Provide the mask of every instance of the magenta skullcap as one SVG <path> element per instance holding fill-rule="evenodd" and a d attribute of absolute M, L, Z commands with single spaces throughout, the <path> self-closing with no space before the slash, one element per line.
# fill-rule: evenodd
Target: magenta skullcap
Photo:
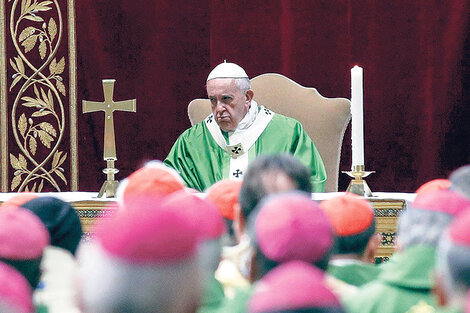
<path fill-rule="evenodd" d="M 437 190 L 418 194 L 412 204 L 412 207 L 425 210 L 434 211 L 445 213 L 454 216 L 456 216 L 465 210 L 470 208 L 470 201 L 463 196 L 456 192 L 451 190 Z"/>
<path fill-rule="evenodd" d="M 307 262 L 314 262 L 322 259 L 325 254 L 331 249 L 334 240 L 333 233 L 330 223 L 327 216 L 316 202 L 304 195 L 297 193 L 287 193 L 269 198 L 262 206 L 255 222 L 255 232 L 256 240 L 262 253 L 268 258 L 277 262 L 284 262 L 294 260 L 301 260 Z"/>
<path fill-rule="evenodd" d="M 468 210 L 453 221 L 450 225 L 448 229 L 448 233 L 449 239 L 454 243 L 466 247 L 470 247 L 470 210 Z"/>
<path fill-rule="evenodd" d="M 269 272 L 255 286 L 254 291 L 248 305 L 248 312 L 253 313 L 271 312 L 283 310 L 292 310 L 304 308 L 337 308 L 342 307 L 334 294 L 326 287 L 324 279 L 324 273 L 319 269 L 311 265 L 301 261 L 292 261 L 280 265 Z"/>
<path fill-rule="evenodd" d="M 17 207 L 13 209 L 0 210 L 0 258 L 12 260 L 26 260 L 37 259 L 43 254 L 43 250 L 50 242 L 49 232 L 40 219 L 35 214 L 28 210 Z"/>
<path fill-rule="evenodd" d="M 198 239 L 198 232 L 190 222 L 182 213 L 175 210 L 163 209 L 160 202 L 153 199 L 147 199 L 147 201 L 139 201 L 139 207 L 135 207 L 131 210 L 118 210 L 113 217 L 99 225 L 96 230 L 96 238 L 104 251 L 113 256 L 132 263 L 156 264 L 169 263 L 180 261 L 189 258 L 194 255 Z"/>
<path fill-rule="evenodd" d="M 28 313 L 33 312 L 32 293 L 29 283 L 23 275 L 12 267 L 4 263 L 0 262 L 0 303 L 4 304 L 8 307 L 14 309 L 14 312 Z"/>
<path fill-rule="evenodd" d="M 164 209 L 176 210 L 183 214 L 194 227 L 200 231 L 201 239 L 216 239 L 223 235 L 226 231 L 226 226 L 224 221 L 215 204 L 207 200 L 201 198 L 194 194 L 182 190 L 169 195 L 163 200 L 162 205 Z"/>

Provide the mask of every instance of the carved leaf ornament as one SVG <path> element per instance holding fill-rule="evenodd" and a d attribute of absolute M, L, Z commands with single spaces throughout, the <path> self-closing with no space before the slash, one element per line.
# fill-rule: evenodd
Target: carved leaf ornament
<path fill-rule="evenodd" d="M 56 56 L 62 31 L 62 16 L 57 1 L 14 0 L 12 4 L 10 27 L 12 39 L 18 55 L 9 59 L 9 63 L 14 72 L 9 90 L 17 92 L 12 111 L 12 128 L 16 143 L 21 151 L 18 155 L 10 154 L 10 165 L 15 170 L 10 187 L 11 191 L 26 191 L 41 192 L 45 184 L 51 185 L 56 191 L 60 191 L 57 181 L 67 182 L 63 165 L 67 158 L 67 153 L 58 149 L 64 133 L 65 119 L 62 97 L 66 97 L 66 89 L 61 75 L 65 72 L 66 61 L 64 56 L 60 57 Z M 43 63 L 33 65 L 38 59 Z M 19 4 L 21 12 L 16 12 Z"/>

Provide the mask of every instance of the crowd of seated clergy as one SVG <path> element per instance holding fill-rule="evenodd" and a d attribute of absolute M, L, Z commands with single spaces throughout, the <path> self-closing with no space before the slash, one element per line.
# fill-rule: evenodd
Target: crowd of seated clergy
<path fill-rule="evenodd" d="M 449 178 L 432 181 L 420 188 L 415 199 L 399 218 L 396 251 L 387 262 L 376 266 L 373 257 L 381 238 L 375 233 L 375 221 L 373 209 L 366 199 L 352 194 L 342 194 L 320 203 L 311 199 L 311 184 L 309 172 L 294 156 L 286 155 L 260 156 L 250 164 L 243 181 L 227 180 L 220 181 L 201 193 L 187 186 L 177 172 L 158 161 L 151 161 L 133 173 L 120 184 L 114 215 L 98 222 L 91 238 L 84 239 L 78 215 L 71 205 L 53 197 L 29 193 L 19 193 L 0 205 L 0 312 L 15 313 L 49 312 L 125 313 L 168 312 L 176 313 L 231 312 L 272 313 L 343 312 L 470 312 L 470 165 L 457 169 Z"/>

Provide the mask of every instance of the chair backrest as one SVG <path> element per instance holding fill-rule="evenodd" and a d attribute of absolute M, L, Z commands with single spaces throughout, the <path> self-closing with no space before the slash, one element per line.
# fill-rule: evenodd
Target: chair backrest
<path fill-rule="evenodd" d="M 277 113 L 294 118 L 299 121 L 314 142 L 322 157 L 328 176 L 325 188 L 325 192 L 336 192 L 338 188 L 338 177 L 342 143 L 345 131 L 350 120 L 350 100 L 343 98 L 325 98 L 314 88 L 304 87 L 283 75 L 272 73 L 268 73 L 254 77 L 251 81 L 254 97 L 258 104 L 263 105 Z M 210 101 L 206 99 L 195 99 L 188 105 L 188 113 L 191 124 L 195 125 L 211 113 Z"/>

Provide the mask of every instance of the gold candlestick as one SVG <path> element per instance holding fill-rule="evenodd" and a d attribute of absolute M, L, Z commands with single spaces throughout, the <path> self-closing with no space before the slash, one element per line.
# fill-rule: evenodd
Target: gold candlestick
<path fill-rule="evenodd" d="M 364 165 L 356 165 L 352 167 L 352 171 L 341 171 L 347 174 L 353 178 L 350 183 L 346 191 L 362 196 L 367 197 L 372 197 L 372 193 L 367 183 L 363 178 L 368 177 L 371 173 L 375 173 L 375 171 L 364 171 Z"/>

